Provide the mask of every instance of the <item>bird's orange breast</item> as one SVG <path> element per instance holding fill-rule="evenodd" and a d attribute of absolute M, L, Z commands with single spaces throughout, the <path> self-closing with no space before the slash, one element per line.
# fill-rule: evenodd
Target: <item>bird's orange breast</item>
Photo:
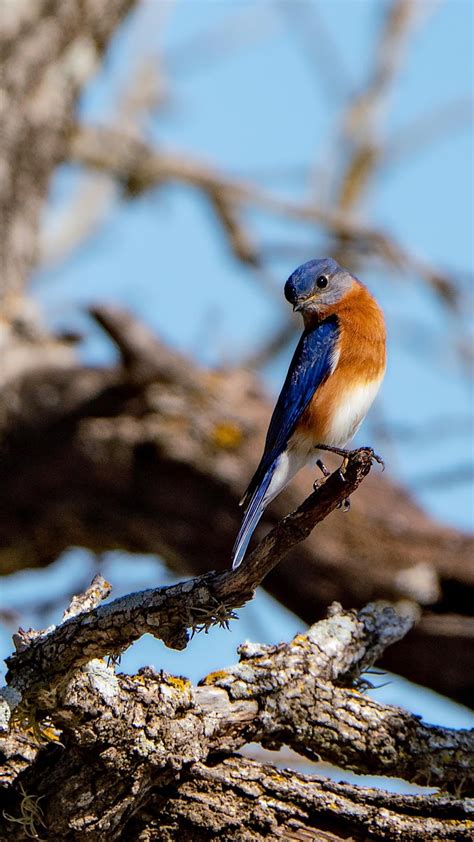
<path fill-rule="evenodd" d="M 340 302 L 324 311 L 322 318 L 332 315 L 337 316 L 340 328 L 337 363 L 332 373 L 324 383 L 319 387 L 305 411 L 298 426 L 298 433 L 310 437 L 316 442 L 341 446 L 353 436 L 373 400 L 384 375 L 386 363 L 386 334 L 383 314 L 376 301 L 360 282 L 354 282 L 353 287 Z"/>

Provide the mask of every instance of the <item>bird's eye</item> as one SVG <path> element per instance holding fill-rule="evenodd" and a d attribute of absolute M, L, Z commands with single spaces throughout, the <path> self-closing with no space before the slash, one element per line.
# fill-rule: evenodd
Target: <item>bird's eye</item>
<path fill-rule="evenodd" d="M 327 287 L 328 283 L 328 279 L 326 276 L 322 275 L 317 278 L 316 283 L 316 284 L 319 289 L 323 289 Z"/>

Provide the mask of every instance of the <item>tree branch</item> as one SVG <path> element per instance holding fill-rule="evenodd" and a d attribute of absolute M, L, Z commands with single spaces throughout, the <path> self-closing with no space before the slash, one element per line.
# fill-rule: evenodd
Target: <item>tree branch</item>
<path fill-rule="evenodd" d="M 474 808 L 468 803 L 444 797 L 394 795 L 371 789 L 336 783 L 327 779 L 307 776 L 261 764 L 246 757 L 215 758 L 205 763 L 194 763 L 176 786 L 168 789 L 166 801 L 160 792 L 153 792 L 147 807 L 131 820 L 127 828 L 131 838 L 152 839 L 166 824 L 170 839 L 181 838 L 187 834 L 197 842 L 208 840 L 210 831 L 216 838 L 229 841 L 245 837 L 257 842 L 270 839 L 313 840 L 328 842 L 379 840 L 386 842 L 426 842 L 430 840 L 459 842 L 470 839 L 470 829 L 474 816 Z"/>
<path fill-rule="evenodd" d="M 144 668 L 137 676 L 115 675 L 114 668 L 96 659 L 78 669 L 66 670 L 14 714 L 20 726 L 27 712 L 29 724 L 48 716 L 63 747 L 60 751 L 51 740 L 41 748 L 26 768 L 22 757 L 9 794 L 15 808 L 15 794 L 21 781 L 22 791 L 40 796 L 45 826 L 55 828 L 56 838 L 67 838 L 72 828 L 93 838 L 115 838 L 113 831 L 150 799 L 150 788 L 154 788 L 164 817 L 189 787 L 199 789 L 204 766 L 211 775 L 216 753 L 232 752 L 253 740 L 274 748 L 283 743 L 312 758 L 322 757 L 359 772 L 401 776 L 408 780 L 468 794 L 474 791 L 474 733 L 425 725 L 414 715 L 370 700 L 352 685 L 387 646 L 405 634 L 415 619 L 411 607 L 373 604 L 358 612 L 345 612 L 335 605 L 329 616 L 286 645 L 243 644 L 238 665 L 207 676 L 197 688 L 185 680 Z M 442 833 L 460 831 L 469 807 L 454 800 L 434 798 L 434 817 L 440 818 Z M 408 812 L 409 800 L 379 793 L 366 800 L 367 791 L 349 787 L 346 795 L 365 804 L 362 814 L 368 820 L 371 804 L 398 813 Z M 308 793 L 331 791 L 342 798 L 346 787 L 310 780 Z M 17 688 L 21 671 L 30 672 L 19 654 L 15 666 Z M 237 775 L 234 782 L 240 787 L 249 764 L 242 762 L 242 779 Z M 30 644 L 46 648 L 48 636 Z M 252 764 L 265 777 L 270 770 Z M 295 792 L 304 779 L 295 775 Z M 415 797 L 411 814 L 419 815 Z M 431 800 L 418 800 L 425 810 Z M 15 763 L 9 758 L 10 780 Z"/>
<path fill-rule="evenodd" d="M 0 168 L 3 175 L 0 208 L 0 298 L 7 313 L 12 317 L 18 309 L 18 298 L 24 291 L 32 269 L 36 262 L 38 234 L 42 204 L 46 197 L 53 169 L 63 160 L 77 99 L 84 85 L 96 70 L 109 40 L 119 24 L 138 0 L 109 0 L 100 4 L 69 2 L 65 0 L 40 0 L 32 3 L 3 4 L 0 32 L 0 73 L 2 80 L 2 96 L 0 102 L 0 122 L 5 128 L 0 134 Z"/>
<path fill-rule="evenodd" d="M 125 596 L 105 606 L 88 610 L 84 607 L 108 594 L 108 583 L 94 581 L 89 591 L 66 612 L 66 621 L 42 635 L 35 632 L 30 640 L 25 634 L 17 646 L 17 652 L 7 660 L 8 669 L 9 697 L 24 704 L 46 692 L 51 694 L 55 684 L 63 680 L 66 673 L 104 655 L 118 656 L 134 641 L 147 632 L 161 639 L 170 647 L 184 649 L 189 639 L 188 630 L 220 623 L 225 625 L 233 616 L 233 609 L 242 605 L 253 597 L 255 589 L 291 548 L 306 538 L 315 526 L 356 489 L 370 470 L 374 453 L 366 447 L 350 452 L 344 476 L 337 470 L 295 511 L 278 524 L 236 570 L 220 574 L 207 574 L 177 585 Z"/>
<path fill-rule="evenodd" d="M 346 244 L 351 243 L 363 253 L 368 252 L 401 271 L 414 271 L 437 293 L 452 304 L 457 300 L 457 284 L 453 278 L 419 258 L 384 231 L 369 227 L 343 208 L 335 210 L 312 203 L 301 203 L 288 200 L 244 181 L 230 178 L 202 161 L 192 159 L 189 155 L 170 153 L 155 149 L 136 137 L 111 128 L 78 125 L 72 136 L 67 154 L 68 159 L 89 168 L 115 176 L 130 196 L 170 182 L 184 183 L 203 191 L 210 199 L 228 239 L 230 247 L 237 259 L 254 266 L 260 263 L 259 249 L 251 240 L 239 216 L 243 207 L 254 207 L 277 215 L 320 225 L 330 234 Z"/>

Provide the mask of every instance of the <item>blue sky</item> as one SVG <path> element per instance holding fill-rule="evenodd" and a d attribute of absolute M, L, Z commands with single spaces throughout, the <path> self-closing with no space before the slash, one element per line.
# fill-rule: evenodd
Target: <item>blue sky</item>
<path fill-rule="evenodd" d="M 366 0 L 326 0 L 314 5 L 319 16 L 315 28 L 299 30 L 275 4 L 261 0 L 253 2 L 150 1 L 139 8 L 114 41 L 103 70 L 85 93 L 79 109 L 83 120 L 107 122 L 140 56 L 155 57 L 169 86 L 170 103 L 147 121 L 144 133 L 155 144 L 213 162 L 227 173 L 254 176 L 269 189 L 297 200 L 325 194 L 340 122 L 341 92 L 328 84 L 343 59 L 345 86 L 357 92 L 366 80 L 384 3 Z M 117 201 L 101 227 L 66 260 L 37 273 L 32 290 L 52 324 L 80 328 L 86 336 L 82 355 L 90 361 L 107 362 L 114 351 L 83 314 L 87 303 L 115 300 L 129 307 L 168 341 L 207 364 L 230 363 L 271 333 L 283 318 L 284 303 L 278 292 L 294 265 L 294 258 L 270 255 L 269 265 L 277 294 L 271 296 L 231 257 L 204 198 L 184 186 L 167 186 L 129 202 Z M 394 440 L 389 447 L 375 440 L 370 420 L 359 436 L 380 446 L 387 460 L 388 475 L 406 484 L 433 515 L 462 528 L 472 528 L 474 508 L 472 485 L 465 483 L 420 485 L 422 475 L 473 462 L 470 423 L 458 430 L 455 418 L 473 418 L 472 381 L 465 376 L 453 349 L 472 324 L 472 295 L 466 280 L 462 316 L 451 315 L 418 279 L 372 269 L 363 276 L 385 309 L 389 332 L 389 367 L 374 418 L 392 424 L 435 425 L 434 434 L 415 442 Z M 454 121 L 436 139 L 384 169 L 363 208 L 370 224 L 389 229 L 414 252 L 435 264 L 473 272 L 473 169 L 471 125 Z M 422 19 L 411 39 L 381 136 L 396 137 L 420 117 L 473 94 L 472 4 L 467 0 L 454 0 L 438 4 L 421 4 Z M 245 637 L 270 641 L 286 639 L 302 624 L 261 593 L 255 603 L 245 609 L 232 634 L 216 630 L 195 640 L 188 651 L 178 655 L 147 638 L 125 655 L 123 667 L 132 670 L 144 661 L 197 678 L 215 666 L 234 661 L 236 644 Z M 59 594 L 85 585 L 93 568 L 90 554 L 75 549 L 50 570 L 18 574 L 2 584 L 2 603 L 22 611 L 22 625 L 35 624 L 34 598 L 57 588 Z M 316 230 L 257 212 L 248 216 L 256 241 L 271 244 L 300 242 L 301 261 L 316 255 L 320 238 Z M 399 702 L 439 723 L 465 725 L 473 721 L 462 709 L 395 680 L 376 697 Z M 145 557 L 130 566 L 123 556 L 111 553 L 101 565 L 115 585 L 115 594 L 170 581 L 167 573 L 157 561 Z M 44 227 L 59 218 L 78 185 L 79 172 L 62 166 L 54 181 Z M 263 374 L 271 392 L 279 389 L 292 348 L 288 347 Z M 9 652 L 11 629 L 2 630 L 1 652 Z M 435 433 L 439 418 L 455 419 L 440 436 Z M 188 306 L 175 313 L 176 284 Z M 311 189 L 304 173 L 314 172 Z"/>

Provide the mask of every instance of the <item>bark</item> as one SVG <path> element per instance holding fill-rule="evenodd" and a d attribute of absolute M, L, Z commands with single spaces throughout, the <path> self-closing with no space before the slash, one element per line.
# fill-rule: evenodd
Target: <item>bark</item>
<path fill-rule="evenodd" d="M 241 516 L 238 501 L 256 465 L 271 410 L 255 378 L 243 370 L 203 371 L 161 344 L 127 314 L 104 307 L 93 314 L 120 348 L 123 364 L 114 369 L 95 370 L 76 367 L 58 351 L 53 365 L 51 346 L 36 350 L 35 371 L 21 375 L 16 354 L 16 373 L 3 388 L 3 408 L 0 423 L 3 446 L 0 493 L 0 569 L 5 573 L 24 567 L 46 565 L 70 546 L 81 545 L 98 552 L 118 548 L 134 552 L 160 553 L 174 570 L 199 573 L 226 568 Z M 270 592 L 309 623 L 323 614 L 330 601 L 359 606 L 374 598 L 414 600 L 433 609 L 402 646 L 390 652 L 390 668 L 467 703 L 472 702 L 474 572 L 470 537 L 439 525 L 422 513 L 407 495 L 381 474 L 369 477 L 354 497 L 350 514 L 336 512 L 265 579 Z M 269 508 L 257 533 L 258 538 L 304 498 L 311 478 L 302 474 Z"/>
<path fill-rule="evenodd" d="M 97 69 L 105 47 L 123 17 L 135 4 L 135 0 L 106 0 L 102 2 L 69 0 L 19 0 L 14 3 L 2 2 L 0 34 L 0 75 L 2 82 L 2 95 L 0 99 L 0 121 L 3 128 L 0 137 L 0 225 L 2 232 L 0 247 L 0 295 L 5 311 L 12 315 L 17 311 L 19 301 L 36 260 L 40 217 L 53 170 L 64 158 L 73 123 L 76 101 L 84 85 Z"/>
<path fill-rule="evenodd" d="M 22 644 L 27 647 L 15 657 L 9 685 L 2 700 L 14 710 L 13 728 L 5 754 L 5 806 L 0 831 L 6 834 L 13 819 L 31 819 L 50 838 L 75 839 L 180 838 L 211 838 L 218 829 L 221 834 L 240 833 L 237 838 L 271 837 L 275 828 L 314 828 L 317 832 L 344 835 L 349 827 L 374 839 L 396 839 L 403 827 L 409 839 L 419 839 L 423 822 L 435 839 L 467 838 L 471 803 L 451 797 L 398 797 L 278 771 L 240 758 L 221 759 L 252 740 L 274 748 L 284 744 L 309 757 L 333 760 L 349 770 L 394 775 L 467 795 L 474 791 L 474 734 L 424 724 L 409 713 L 373 702 L 360 691 L 359 678 L 389 644 L 404 634 L 414 619 L 405 609 L 373 604 L 358 612 L 344 612 L 336 606 L 329 616 L 289 643 L 272 646 L 246 644 L 240 648 L 240 663 L 208 676 L 195 688 L 188 681 L 145 668 L 134 676 L 117 675 L 113 665 L 97 659 L 84 664 L 80 656 L 42 686 L 33 683 L 24 653 L 39 646 L 53 660 L 56 629 Z M 95 582 L 82 604 L 86 611 L 65 621 L 66 627 L 82 619 L 86 625 L 100 617 L 100 608 L 89 609 L 90 599 L 101 598 L 102 584 Z M 27 761 L 19 748 L 27 726 L 39 743 Z M 136 597 L 148 614 L 147 592 Z M 222 789 L 230 794 L 222 812 Z M 109 651 L 103 638 L 102 655 Z M 174 596 L 170 587 L 164 601 Z M 262 820 L 268 803 L 267 824 Z"/>
<path fill-rule="evenodd" d="M 182 838 L 200 841 L 215 838 L 226 840 L 261 840 L 276 839 L 333 842 L 350 839 L 359 842 L 376 839 L 391 841 L 418 842 L 470 839 L 473 810 L 472 805 L 443 798 L 396 796 L 370 789 L 341 785 L 325 779 L 313 778 L 263 765 L 245 758 L 227 757 L 194 764 L 177 787 L 169 787 L 166 798 L 154 791 L 148 805 L 129 825 L 130 837 L 144 842 Z"/>

